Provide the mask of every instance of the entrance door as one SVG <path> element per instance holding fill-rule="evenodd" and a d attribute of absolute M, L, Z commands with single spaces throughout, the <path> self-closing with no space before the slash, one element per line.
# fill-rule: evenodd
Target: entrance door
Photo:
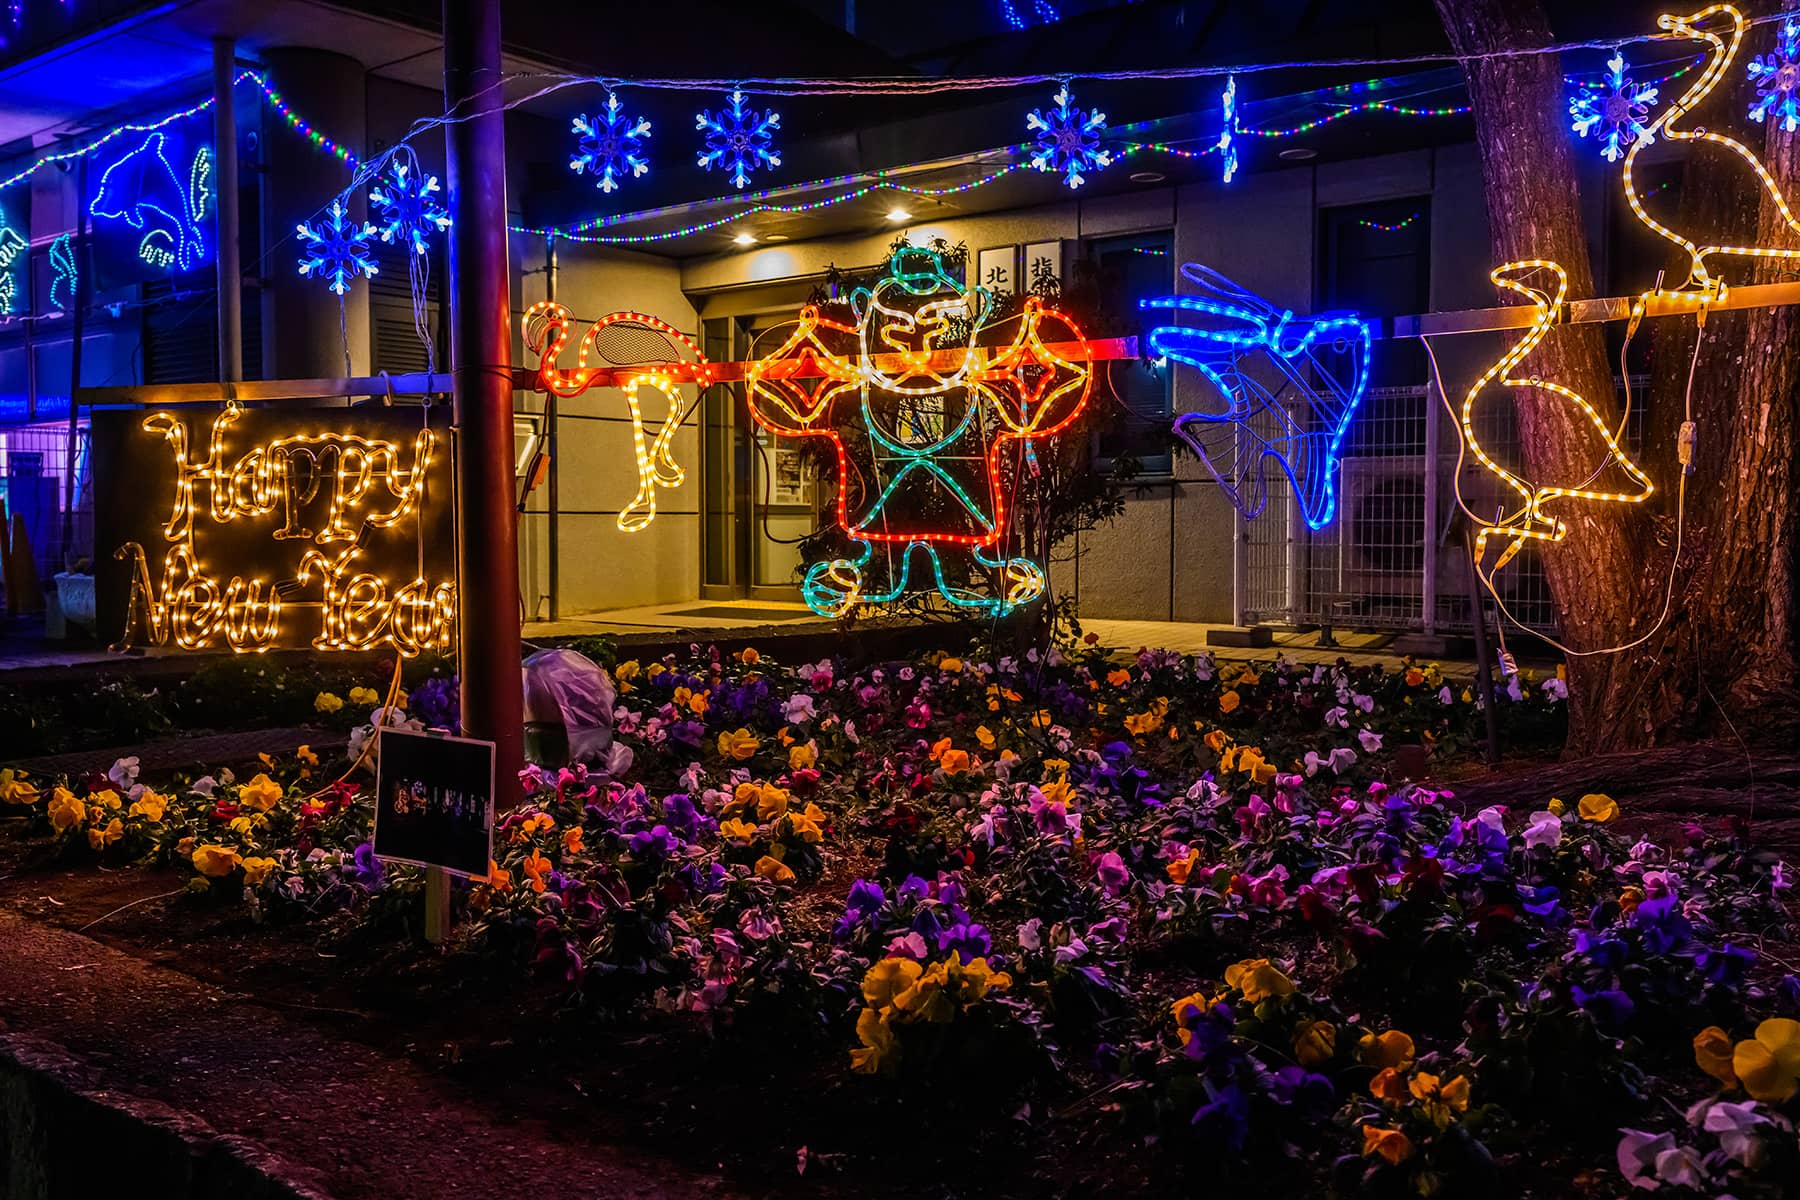
<path fill-rule="evenodd" d="M 750 418 L 742 383 L 711 387 L 702 401 L 702 598 L 799 600 L 800 541 L 817 528 L 820 483 L 806 467 L 793 440 L 776 438 Z M 767 332 L 794 319 L 792 310 L 705 321 L 706 352 L 714 361 L 749 359 L 772 344 Z"/>

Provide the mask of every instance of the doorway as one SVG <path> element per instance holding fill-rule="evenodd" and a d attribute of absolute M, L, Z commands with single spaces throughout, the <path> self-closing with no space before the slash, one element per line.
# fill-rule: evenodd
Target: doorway
<path fill-rule="evenodd" d="M 799 600 L 800 542 L 817 528 L 822 483 L 804 461 L 797 446 L 768 432 L 750 418 L 743 383 L 710 387 L 701 402 L 702 476 L 701 597 L 707 599 Z M 770 331 L 793 322 L 796 310 L 784 309 L 752 315 L 709 319 L 704 322 L 705 352 L 713 361 L 743 361 L 768 348 Z"/>

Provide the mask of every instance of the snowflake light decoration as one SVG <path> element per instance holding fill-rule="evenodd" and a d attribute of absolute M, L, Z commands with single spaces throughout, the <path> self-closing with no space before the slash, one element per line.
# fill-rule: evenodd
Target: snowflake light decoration
<path fill-rule="evenodd" d="M 706 134 L 706 149 L 698 153 L 698 165 L 709 170 L 716 166 L 729 172 L 734 186 L 741 189 L 746 186 L 753 171 L 780 165 L 781 160 L 774 148 L 773 133 L 779 128 L 780 114 L 772 109 L 765 112 L 749 109 L 742 89 L 733 89 L 727 106 L 715 112 L 704 111 L 696 115 L 696 129 Z"/>
<path fill-rule="evenodd" d="M 1772 114 L 1779 118 L 1784 132 L 1792 132 L 1800 127 L 1800 23 L 1788 22 L 1780 30 L 1774 52 L 1754 58 L 1747 65 L 1747 73 L 1758 89 L 1758 99 L 1750 108 L 1748 114 L 1751 121 L 1762 122 Z"/>
<path fill-rule="evenodd" d="M 1065 83 L 1054 98 L 1057 106 L 1047 111 L 1033 110 L 1027 117 L 1027 128 L 1038 136 L 1029 164 L 1037 170 L 1062 174 L 1068 187 L 1075 190 L 1085 181 L 1083 173 L 1110 165 L 1113 155 L 1102 147 L 1100 135 L 1106 125 L 1105 113 L 1095 110 L 1082 110 L 1074 107 L 1072 92 Z"/>
<path fill-rule="evenodd" d="M 1237 97 L 1237 87 L 1234 75 L 1228 77 L 1228 84 L 1221 94 L 1221 105 L 1223 125 L 1218 147 L 1221 153 L 1222 165 L 1222 182 L 1229 184 L 1237 171 L 1239 162 L 1235 139 L 1238 128 Z"/>
<path fill-rule="evenodd" d="M 391 168 L 392 181 L 371 190 L 370 199 L 377 211 L 380 239 L 387 243 L 410 242 L 415 252 L 420 255 L 427 253 L 430 234 L 449 229 L 451 221 L 446 209 L 434 196 L 441 190 L 437 176 L 410 169 L 408 164 L 397 162 Z"/>
<path fill-rule="evenodd" d="M 1603 84 L 1584 86 L 1570 101 L 1571 129 L 1581 137 L 1594 136 L 1601 144 L 1601 153 L 1610 162 L 1616 162 L 1632 144 L 1649 144 L 1653 139 L 1645 122 L 1658 97 L 1658 87 L 1639 85 L 1624 74 L 1625 62 L 1620 52 L 1607 61 L 1608 73 Z"/>
<path fill-rule="evenodd" d="M 573 131 L 579 135 L 578 152 L 569 162 L 570 169 L 578 173 L 588 172 L 596 175 L 596 186 L 605 193 L 615 190 L 628 171 L 632 178 L 643 176 L 650 168 L 641 143 L 651 136 L 651 121 L 643 118 L 632 119 L 626 115 L 616 95 L 609 92 L 605 110 L 591 119 L 580 114 L 573 119 Z"/>
<path fill-rule="evenodd" d="M 329 219 L 315 223 L 305 222 L 297 224 L 296 230 L 306 247 L 306 252 L 299 261 L 299 274 L 327 278 L 329 289 L 341 296 L 345 295 L 350 280 L 359 275 L 372 276 L 379 272 L 369 245 L 376 234 L 374 226 L 366 222 L 360 228 L 350 219 L 341 201 L 333 201 Z"/>

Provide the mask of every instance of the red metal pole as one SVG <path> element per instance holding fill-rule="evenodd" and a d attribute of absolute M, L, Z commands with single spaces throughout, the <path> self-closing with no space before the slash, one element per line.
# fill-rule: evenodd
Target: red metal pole
<path fill-rule="evenodd" d="M 500 0 L 443 0 L 445 103 L 453 118 L 447 126 L 447 204 L 453 221 L 449 246 L 452 363 L 456 419 L 457 549 L 460 615 L 458 630 L 462 722 L 467 735 L 496 742 L 496 806 L 517 803 L 517 773 L 524 761 L 516 516 L 504 123 L 500 82 Z"/>

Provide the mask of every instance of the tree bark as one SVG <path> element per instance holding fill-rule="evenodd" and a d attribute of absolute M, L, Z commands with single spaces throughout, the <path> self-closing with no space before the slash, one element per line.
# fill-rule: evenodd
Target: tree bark
<path fill-rule="evenodd" d="M 1793 694 L 1796 679 L 1792 505 L 1796 417 L 1800 412 L 1800 311 L 1791 308 L 1715 314 L 1707 323 L 1690 397 L 1700 441 L 1680 520 L 1680 562 L 1673 562 L 1679 485 L 1675 438 L 1686 411 L 1695 319 L 1662 318 L 1652 322 L 1650 408 L 1638 461 L 1659 487 L 1654 506 L 1565 502 L 1568 539 L 1544 548 L 1542 558 L 1566 644 L 1578 650 L 1618 646 L 1652 634 L 1629 651 L 1571 657 L 1568 756 L 1639 747 L 1705 733 L 1723 719 L 1734 728 L 1769 724 L 1792 709 L 1768 701 Z M 1595 296 L 1577 189 L 1561 61 L 1548 54 L 1479 59 L 1466 63 L 1496 259 L 1550 258 L 1569 270 L 1571 300 Z M 1580 413 L 1531 389 L 1514 389 L 1526 473 L 1535 482 L 1579 481 L 1596 461 L 1595 442 Z M 1704 147 L 1689 150 L 1679 219 L 1691 230 L 1747 228 L 1759 184 L 1741 160 Z M 1550 31 L 1538 0 L 1434 0 L 1447 34 L 1460 55 L 1548 45 Z M 1571 386 L 1612 422 L 1619 415 L 1601 326 L 1557 329 L 1519 371 Z M 1763 160 L 1790 194 L 1800 155 L 1790 140 L 1748 133 L 1745 144 L 1767 148 Z M 1723 84 L 1686 123 L 1718 129 L 1731 122 L 1735 98 Z M 1759 245 L 1799 245 L 1766 201 L 1753 223 Z M 1713 259 L 1735 283 L 1773 279 L 1774 270 L 1746 268 L 1745 260 Z M 1645 262 L 1641 289 L 1651 289 L 1659 263 Z M 1667 621 L 1658 626 L 1672 573 L 1675 587 Z M 1687 272 L 1682 261 L 1667 281 L 1674 287 Z"/>

